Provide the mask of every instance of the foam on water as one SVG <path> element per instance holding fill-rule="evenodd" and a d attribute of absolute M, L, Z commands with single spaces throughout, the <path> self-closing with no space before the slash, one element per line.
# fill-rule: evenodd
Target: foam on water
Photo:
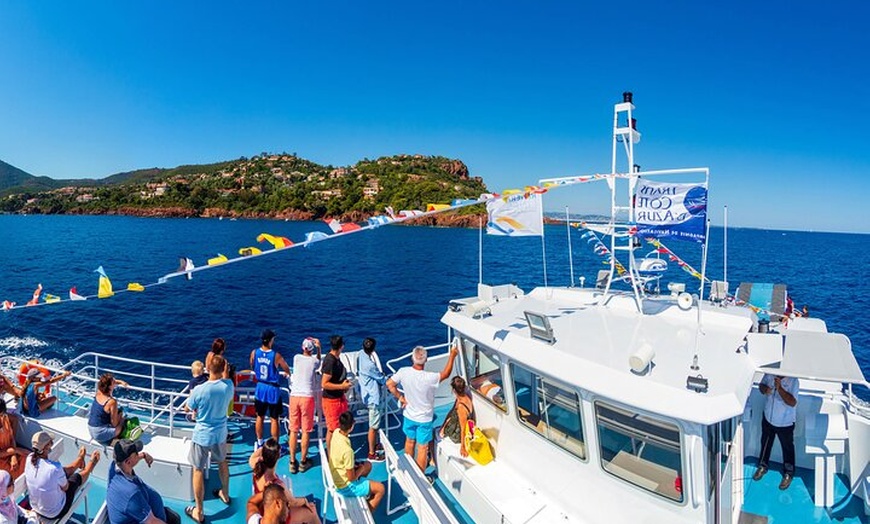
<path fill-rule="evenodd" d="M 0 351 L 3 354 L 14 352 L 16 356 L 23 356 L 22 352 L 31 349 L 44 348 L 49 346 L 49 343 L 32 336 L 19 337 L 17 336 L 7 336 L 9 337 L 0 338 Z"/>

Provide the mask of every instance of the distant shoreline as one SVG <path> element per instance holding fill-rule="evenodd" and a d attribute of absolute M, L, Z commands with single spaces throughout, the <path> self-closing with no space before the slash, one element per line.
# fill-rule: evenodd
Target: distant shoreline
<path fill-rule="evenodd" d="M 55 213 L 24 213 L 1 211 L 0 216 L 124 216 L 144 218 L 193 218 L 216 219 L 268 220 L 302 222 L 311 221 L 321 221 L 336 218 L 341 222 L 364 223 L 373 214 L 349 213 L 334 217 L 315 218 L 313 214 L 304 212 L 292 213 L 281 213 L 273 215 L 262 213 L 197 214 L 194 210 L 187 210 L 183 213 L 169 213 L 147 212 L 143 209 L 136 213 L 122 212 L 115 210 L 101 213 L 87 212 Z M 486 221 L 487 216 L 484 212 L 464 215 L 448 214 L 439 214 L 410 220 L 398 225 L 415 226 L 477 229 L 480 225 L 479 219 Z M 746 226 L 729 226 L 729 231 L 744 230 L 792 233 L 833 234 L 870 236 L 870 232 L 805 230 L 783 229 Z M 564 225 L 563 219 L 555 219 L 545 215 L 544 220 L 545 225 Z M 722 229 L 723 225 L 711 225 L 711 229 Z M 594 222 L 596 217 L 585 219 Z M 584 218 L 572 218 L 581 222 Z"/>

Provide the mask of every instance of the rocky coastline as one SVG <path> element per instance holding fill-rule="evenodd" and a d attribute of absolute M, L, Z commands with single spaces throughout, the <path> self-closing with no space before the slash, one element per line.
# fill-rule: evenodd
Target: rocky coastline
<path fill-rule="evenodd" d="M 79 208 L 73 208 L 63 214 L 82 215 L 130 216 L 150 218 L 217 218 L 240 219 L 265 219 L 299 221 L 310 221 L 319 219 L 312 213 L 300 210 L 289 209 L 274 213 L 254 212 L 250 211 L 240 212 L 217 208 L 206 208 L 201 213 L 189 208 L 179 207 L 153 207 L 147 208 L 122 206 L 117 208 L 101 211 Z M 410 220 L 402 223 L 409 225 L 444 227 L 471 228 L 478 228 L 482 220 L 486 222 L 486 213 L 468 214 L 443 213 Z M 335 218 L 342 222 L 363 223 L 373 215 L 360 212 L 349 212 L 333 217 L 323 217 L 327 219 Z"/>

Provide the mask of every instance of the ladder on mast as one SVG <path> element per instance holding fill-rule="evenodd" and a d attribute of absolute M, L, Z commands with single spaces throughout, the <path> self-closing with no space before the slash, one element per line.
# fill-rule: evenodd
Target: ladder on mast
<path fill-rule="evenodd" d="M 627 278 L 632 287 L 638 309 L 642 311 L 642 298 L 644 294 L 643 281 L 637 272 L 634 254 L 636 238 L 629 233 L 629 226 L 635 222 L 634 193 L 640 167 L 635 163 L 634 154 L 635 145 L 640 142 L 641 134 L 637 129 L 637 121 L 634 116 L 633 96 L 631 92 L 623 92 L 623 102 L 614 104 L 611 175 L 607 180 L 611 194 L 610 239 L 611 258 L 609 274 L 604 292 L 605 298 L 609 293 L 610 287 L 614 279 L 618 252 L 628 252 Z M 621 166 L 619 161 L 623 156 L 625 163 L 625 172 L 617 171 Z M 617 180 L 622 178 L 621 173 L 626 173 L 625 184 L 617 184 Z M 623 194 L 621 186 L 625 186 L 626 190 Z M 626 222 L 620 223 L 620 218 Z M 624 199 L 618 195 L 624 195 Z"/>

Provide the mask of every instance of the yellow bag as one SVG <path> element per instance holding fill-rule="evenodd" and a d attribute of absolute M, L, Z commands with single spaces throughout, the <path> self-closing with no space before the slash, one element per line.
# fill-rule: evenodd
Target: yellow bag
<path fill-rule="evenodd" d="M 472 458 L 480 465 L 485 465 L 493 460 L 493 453 L 489 441 L 480 429 L 474 426 L 473 421 L 469 420 L 465 438 L 465 445 L 469 455 Z"/>

